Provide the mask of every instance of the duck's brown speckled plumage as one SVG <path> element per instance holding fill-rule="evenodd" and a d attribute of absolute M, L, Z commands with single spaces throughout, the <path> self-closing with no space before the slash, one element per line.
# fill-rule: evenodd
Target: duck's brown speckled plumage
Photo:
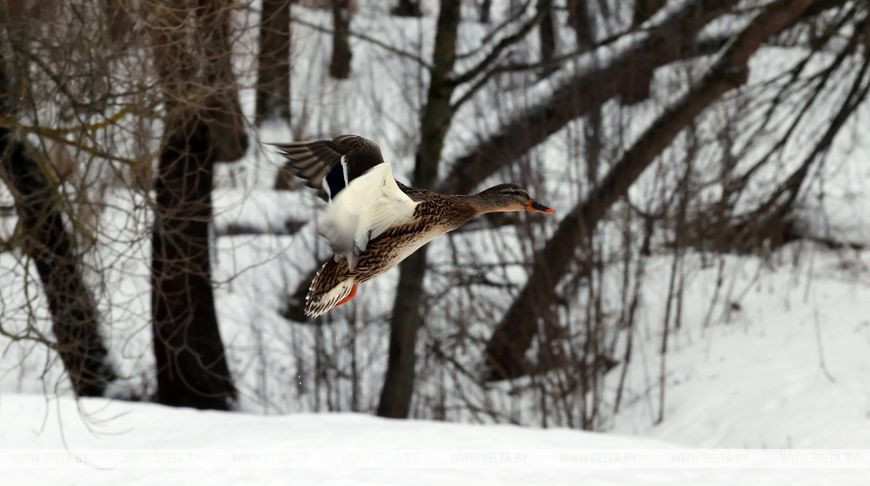
<path fill-rule="evenodd" d="M 435 237 L 457 228 L 475 216 L 493 211 L 519 211 L 530 210 L 550 213 L 555 211 L 534 201 L 523 188 L 512 184 L 499 185 L 475 195 L 446 195 L 428 190 L 406 186 L 396 181 L 398 188 L 416 203 L 411 220 L 388 228 L 362 246 L 361 253 L 353 255 L 357 265 L 351 269 L 347 258 L 340 256 L 323 265 L 311 283 L 306 300 L 305 315 L 316 317 L 353 298 L 357 286 L 389 270 Z M 342 135 L 330 140 L 320 140 L 276 145 L 288 161 L 287 168 L 297 176 L 306 180 L 309 186 L 319 190 L 321 197 L 329 201 L 355 179 L 383 162 L 380 149 L 375 143 L 355 135 Z"/>
<path fill-rule="evenodd" d="M 405 186 L 400 183 L 399 187 L 413 200 L 419 203 L 415 209 L 413 222 L 391 228 L 370 242 L 365 252 L 360 255 L 355 269 L 351 271 L 345 259 L 331 260 L 324 264 L 313 279 L 306 298 L 306 313 L 313 315 L 320 314 L 336 303 L 323 300 L 324 296 L 337 286 L 348 279 L 352 279 L 358 285 L 372 279 L 394 267 L 410 254 L 436 237 L 461 226 L 478 213 L 475 207 L 467 201 L 467 196 L 449 196 L 422 189 Z"/>

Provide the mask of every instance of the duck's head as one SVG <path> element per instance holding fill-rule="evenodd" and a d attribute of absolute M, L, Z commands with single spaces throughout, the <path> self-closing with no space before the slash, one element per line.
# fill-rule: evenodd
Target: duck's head
<path fill-rule="evenodd" d="M 489 188 L 476 195 L 476 197 L 480 200 L 483 212 L 502 212 L 531 211 L 552 214 L 557 211 L 538 202 L 531 197 L 526 189 L 515 184 L 500 184 Z"/>

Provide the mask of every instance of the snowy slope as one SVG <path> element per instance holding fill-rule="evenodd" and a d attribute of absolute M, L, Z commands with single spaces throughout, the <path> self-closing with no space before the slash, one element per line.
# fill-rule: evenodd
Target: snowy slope
<path fill-rule="evenodd" d="M 279 484 L 330 485 L 552 485 L 758 485 L 863 484 L 870 462 L 853 464 L 851 469 L 834 469 L 817 463 L 810 469 L 775 469 L 725 466 L 715 470 L 682 464 L 659 465 L 645 462 L 645 456 L 674 457 L 677 445 L 650 440 L 561 429 L 539 430 L 510 426 L 476 426 L 423 421 L 394 421 L 353 414 L 302 414 L 287 416 L 263 416 L 166 408 L 162 406 L 90 399 L 77 403 L 67 397 L 54 402 L 35 395 L 3 394 L 0 398 L 0 465 L 4 484 L 102 485 Z M 577 464 L 579 457 L 591 458 L 592 465 Z M 79 457 L 81 463 L 64 463 L 71 457 Z"/>
<path fill-rule="evenodd" d="M 672 334 L 667 357 L 664 421 L 658 425 L 653 424 L 659 410 L 658 387 L 662 319 L 666 286 L 649 286 L 644 297 L 645 314 L 641 317 L 635 359 L 627 380 L 628 402 L 612 420 L 615 432 L 634 433 L 706 447 L 796 448 L 813 447 L 870 447 L 870 317 L 870 277 L 867 252 L 836 254 L 816 249 L 793 246 L 782 251 L 776 270 L 753 258 L 730 258 L 725 268 L 718 299 L 722 304 L 714 307 L 706 320 L 716 290 L 717 268 L 703 265 L 698 257 L 688 258 L 693 277 L 687 282 L 683 327 Z M 661 259 L 650 267 L 651 274 L 667 275 L 669 260 Z M 617 377 L 615 372 L 607 378 L 614 388 Z"/>

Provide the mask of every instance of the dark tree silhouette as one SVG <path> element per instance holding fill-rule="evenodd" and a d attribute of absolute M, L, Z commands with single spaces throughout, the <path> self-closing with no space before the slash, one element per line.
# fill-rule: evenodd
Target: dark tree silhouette
<path fill-rule="evenodd" d="M 208 124 L 194 116 L 179 119 L 167 127 L 155 183 L 156 204 L 152 240 L 152 327 L 158 386 L 158 401 L 167 405 L 186 406 L 204 409 L 228 409 L 235 397 L 235 389 L 230 375 L 218 326 L 211 283 L 208 226 L 212 217 L 211 194 L 215 152 L 210 143 Z"/>
<path fill-rule="evenodd" d="M 21 246 L 25 254 L 34 262 L 48 303 L 55 342 L 51 344 L 60 357 L 77 396 L 101 396 L 108 385 L 116 376 L 107 358 L 107 351 L 98 330 L 99 316 L 94 299 L 82 276 L 81 259 L 75 239 L 67 230 L 55 183 L 49 179 L 38 162 L 29 155 L 25 143 L 17 138 L 13 130 L 0 125 L 0 152 L 2 175 L 13 196 L 22 231 Z M 4 45 L 0 45 L 0 115 L 10 120 L 16 112 L 16 100 L 9 88 L 10 84 L 5 72 L 6 63 L 2 55 Z"/>
<path fill-rule="evenodd" d="M 241 125 L 233 121 L 241 116 L 232 75 L 228 33 L 229 2 L 215 2 L 221 5 L 201 5 L 196 11 L 197 24 L 191 28 L 185 6 L 159 1 L 151 5 L 150 33 L 154 47 L 154 56 L 167 111 L 155 185 L 154 221 L 152 231 L 152 330 L 158 382 L 157 399 L 164 404 L 202 408 L 228 409 L 236 394 L 226 360 L 215 311 L 211 279 L 208 228 L 212 217 L 211 194 L 214 163 L 240 156 L 241 142 L 246 139 Z M 205 48 L 204 56 L 194 55 L 192 48 Z M 215 42 L 219 46 L 201 47 L 206 42 Z"/>
<path fill-rule="evenodd" d="M 279 119 L 289 123 L 291 114 L 290 95 L 290 0 L 263 0 L 262 15 L 259 32 L 258 71 L 256 94 L 256 121 L 258 125 L 269 119 Z"/>
<path fill-rule="evenodd" d="M 420 17 L 422 14 L 418 0 L 398 0 L 398 4 L 391 9 L 391 14 L 404 17 Z"/>
<path fill-rule="evenodd" d="M 333 23 L 332 46 L 332 55 L 329 67 L 329 72 L 332 77 L 338 79 L 346 79 L 350 76 L 352 53 L 349 42 L 350 30 L 350 19 L 349 0 L 332 0 Z"/>

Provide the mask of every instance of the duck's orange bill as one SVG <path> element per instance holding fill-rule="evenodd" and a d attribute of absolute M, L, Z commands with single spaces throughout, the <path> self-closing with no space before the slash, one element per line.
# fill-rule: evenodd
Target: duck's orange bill
<path fill-rule="evenodd" d="M 548 214 L 552 214 L 556 213 L 556 210 L 539 203 L 536 201 L 530 201 L 526 207 L 527 210 L 531 211 L 540 212 Z"/>

